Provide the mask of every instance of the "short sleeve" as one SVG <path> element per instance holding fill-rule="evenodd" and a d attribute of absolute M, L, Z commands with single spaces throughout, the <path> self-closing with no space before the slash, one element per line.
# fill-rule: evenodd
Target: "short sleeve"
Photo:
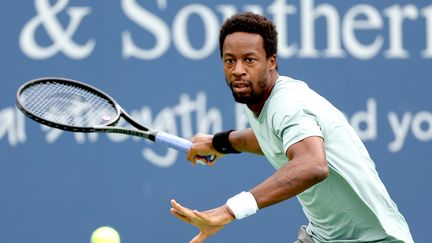
<path fill-rule="evenodd" d="M 273 120 L 273 127 L 276 128 L 275 131 L 277 133 L 277 137 L 281 138 L 283 147 L 285 151 L 292 145 L 308 137 L 315 136 L 323 137 L 323 135 L 320 127 L 315 116 L 309 112 L 307 112 L 303 109 L 299 109 L 294 113 L 287 115 L 280 114 L 275 116 Z"/>

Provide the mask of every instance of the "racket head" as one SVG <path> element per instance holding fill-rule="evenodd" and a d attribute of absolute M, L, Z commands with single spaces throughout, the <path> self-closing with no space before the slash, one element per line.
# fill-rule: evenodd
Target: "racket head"
<path fill-rule="evenodd" d="M 69 131 L 80 132 L 93 132 L 95 127 L 101 127 L 115 125 L 119 119 L 121 114 L 121 108 L 111 97 L 100 90 L 87 84 L 74 80 L 55 77 L 46 77 L 32 80 L 23 84 L 18 90 L 16 96 L 16 102 L 17 106 L 25 115 L 34 120 L 45 125 Z"/>

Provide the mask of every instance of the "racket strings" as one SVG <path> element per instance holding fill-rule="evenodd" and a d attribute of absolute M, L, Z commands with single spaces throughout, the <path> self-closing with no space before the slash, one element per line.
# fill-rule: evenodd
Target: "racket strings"
<path fill-rule="evenodd" d="M 42 83 L 31 86 L 26 89 L 20 94 L 25 108 L 35 115 L 44 119 L 52 122 L 71 126 L 86 127 L 92 127 L 109 123 L 117 116 L 117 110 L 111 101 L 89 90 L 73 85 L 61 83 Z"/>

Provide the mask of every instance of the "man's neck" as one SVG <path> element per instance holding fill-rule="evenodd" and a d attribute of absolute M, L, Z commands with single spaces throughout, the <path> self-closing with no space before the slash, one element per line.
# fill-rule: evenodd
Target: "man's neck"
<path fill-rule="evenodd" d="M 260 114 L 269 96 L 270 96 L 276 82 L 276 81 L 279 77 L 279 75 L 277 71 L 276 70 L 270 74 L 269 77 L 268 82 L 267 89 L 264 91 L 263 96 L 261 101 L 253 104 L 247 104 L 248 108 L 253 112 L 256 117 L 259 117 Z"/>

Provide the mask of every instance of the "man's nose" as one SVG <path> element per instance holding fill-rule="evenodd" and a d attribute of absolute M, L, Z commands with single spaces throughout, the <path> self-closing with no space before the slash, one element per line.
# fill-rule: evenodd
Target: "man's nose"
<path fill-rule="evenodd" d="M 246 73 L 245 72 L 245 71 L 243 63 L 241 61 L 237 61 L 233 68 L 232 73 L 232 74 L 236 76 L 240 76 Z"/>

